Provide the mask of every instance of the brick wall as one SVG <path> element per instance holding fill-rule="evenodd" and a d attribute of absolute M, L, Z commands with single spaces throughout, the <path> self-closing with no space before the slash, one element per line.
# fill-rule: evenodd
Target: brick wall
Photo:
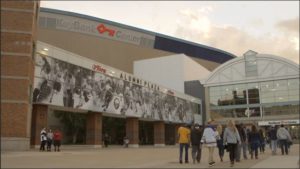
<path fill-rule="evenodd" d="M 36 39 L 37 14 L 39 7 L 39 1 L 13 1 L 1 1 L 1 140 L 5 140 L 5 142 L 1 144 L 3 150 L 13 147 L 13 139 L 9 138 L 24 138 L 26 147 L 14 146 L 22 149 L 29 149 L 29 143 L 31 123 L 31 112 L 30 89 L 33 83 L 34 64 L 33 49 Z"/>
<path fill-rule="evenodd" d="M 89 112 L 87 115 L 86 132 L 86 144 L 95 145 L 101 145 L 102 143 L 102 115 L 101 113 Z"/>
<path fill-rule="evenodd" d="M 130 140 L 129 144 L 139 144 L 139 122 L 138 118 L 126 118 L 126 135 L 129 139 Z"/>
<path fill-rule="evenodd" d="M 154 144 L 165 144 L 165 125 L 164 121 L 157 121 L 159 122 L 154 122 Z"/>

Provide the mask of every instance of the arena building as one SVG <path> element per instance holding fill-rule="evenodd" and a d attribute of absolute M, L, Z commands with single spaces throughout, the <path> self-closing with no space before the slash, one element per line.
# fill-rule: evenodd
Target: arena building
<path fill-rule="evenodd" d="M 110 141 L 119 144 L 125 135 L 129 138 L 131 146 L 138 147 L 139 144 L 153 144 L 159 146 L 175 143 L 175 133 L 179 124 L 192 122 L 197 114 L 201 116 L 200 108 L 201 100 L 133 76 L 133 61 L 183 53 L 207 69 L 211 71 L 223 63 L 236 57 L 231 54 L 221 50 L 148 31 L 89 16 L 68 12 L 50 9 L 39 9 L 39 1 L 1 1 L 1 128 L 1 150 L 23 150 L 40 144 L 40 130 L 44 127 L 65 129 L 62 116 L 73 116 L 79 122 L 70 128 L 79 130 L 71 130 L 71 134 L 63 133 L 71 142 L 89 145 L 100 148 L 102 144 L 102 133 L 110 134 Z M 116 93 L 119 86 L 125 87 L 119 98 L 109 92 L 113 89 Z M 141 110 L 133 109 L 138 106 L 149 110 L 144 117 Z M 131 93 L 133 99 L 124 98 L 128 89 Z M 146 99 L 147 93 L 151 93 L 148 101 L 141 99 L 142 94 Z M 172 104 L 176 104 L 176 111 L 170 108 Z M 131 113 L 120 108 L 125 106 L 127 110 L 131 109 Z M 120 111 L 115 112 L 111 110 L 112 106 Z M 73 133 L 85 132 L 78 136 Z M 175 115 L 166 116 L 168 112 Z M 123 105 L 119 100 L 123 100 Z M 173 120 L 168 120 L 169 116 Z M 95 101 L 97 96 L 99 100 Z"/>

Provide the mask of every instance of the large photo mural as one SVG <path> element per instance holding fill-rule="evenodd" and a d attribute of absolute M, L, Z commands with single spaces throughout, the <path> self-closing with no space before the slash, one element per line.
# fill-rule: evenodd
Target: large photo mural
<path fill-rule="evenodd" d="M 154 85 L 146 82 L 133 76 L 129 76 L 124 71 L 117 75 L 107 74 L 107 70 L 96 64 L 92 65 L 90 69 L 63 61 L 56 58 L 36 53 L 35 61 L 35 71 L 33 97 L 33 102 L 74 108 L 99 112 L 111 113 L 121 115 L 140 118 L 173 122 L 191 122 L 195 119 L 193 113 L 199 113 L 199 104 L 176 96 L 175 97 L 173 92 L 162 92 L 162 90 L 158 85 Z"/>

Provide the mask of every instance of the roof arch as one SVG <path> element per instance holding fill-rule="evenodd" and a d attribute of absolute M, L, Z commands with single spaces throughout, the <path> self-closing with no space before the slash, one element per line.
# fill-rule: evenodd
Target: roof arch
<path fill-rule="evenodd" d="M 299 65 L 285 58 L 269 54 L 259 54 L 253 51 L 249 51 L 244 54 L 244 56 L 235 58 L 228 61 L 216 68 L 208 77 L 205 82 L 205 86 L 216 86 L 220 85 L 241 83 L 254 82 L 281 79 L 295 78 L 299 78 Z M 247 55 L 255 56 L 255 63 L 257 66 L 257 75 L 253 76 L 246 76 L 246 59 Z"/>

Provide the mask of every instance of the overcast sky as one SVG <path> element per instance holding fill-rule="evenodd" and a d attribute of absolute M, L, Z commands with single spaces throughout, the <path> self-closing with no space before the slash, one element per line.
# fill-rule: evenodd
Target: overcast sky
<path fill-rule="evenodd" d="M 249 49 L 262 53 L 274 54 L 291 60 L 299 64 L 299 1 L 275 1 L 271 2 L 267 1 L 250 1 L 246 2 L 238 1 L 83 1 L 41 1 L 41 7 L 51 8 L 75 12 L 117 22 L 128 25 L 168 35 L 206 45 L 224 50 L 239 56 L 243 55 Z"/>

